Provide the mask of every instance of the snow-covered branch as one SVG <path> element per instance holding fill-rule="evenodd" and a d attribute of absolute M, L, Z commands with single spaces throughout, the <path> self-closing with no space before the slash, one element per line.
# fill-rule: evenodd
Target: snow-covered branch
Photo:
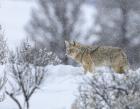
<path fill-rule="evenodd" d="M 79 101 L 77 101 L 78 109 L 121 109 L 119 108 L 124 109 L 139 107 L 140 105 L 139 103 L 140 99 L 139 100 L 140 94 L 140 70 L 136 70 L 138 71 L 129 71 L 127 75 L 125 75 L 113 74 L 112 72 L 106 73 L 108 72 L 98 72 L 95 74 L 94 74 L 92 78 L 89 78 L 83 81 L 85 82 L 82 84 L 81 85 L 79 89 L 79 95 L 77 99 Z"/>

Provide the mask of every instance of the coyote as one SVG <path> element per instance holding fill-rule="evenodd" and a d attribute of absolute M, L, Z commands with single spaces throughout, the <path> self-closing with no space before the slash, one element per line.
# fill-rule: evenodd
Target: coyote
<path fill-rule="evenodd" d="M 108 46 L 91 46 L 83 45 L 79 43 L 74 41 L 72 42 L 65 41 L 66 49 L 66 55 L 77 61 L 78 63 L 82 64 L 85 73 L 90 72 L 90 73 L 95 72 L 95 67 L 98 66 L 107 66 L 111 67 L 114 71 L 121 74 L 126 72 L 128 69 L 129 64 L 128 61 L 127 57 L 123 50 L 121 48 Z"/>

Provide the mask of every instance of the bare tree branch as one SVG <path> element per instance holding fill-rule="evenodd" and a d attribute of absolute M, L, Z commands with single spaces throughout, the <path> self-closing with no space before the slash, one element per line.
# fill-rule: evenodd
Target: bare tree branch
<path fill-rule="evenodd" d="M 15 98 L 13 94 L 8 92 L 7 90 L 6 93 L 14 102 L 15 100 L 15 102 L 18 106 L 19 109 L 22 109 L 22 107 L 19 101 L 17 101 L 19 100 Z"/>

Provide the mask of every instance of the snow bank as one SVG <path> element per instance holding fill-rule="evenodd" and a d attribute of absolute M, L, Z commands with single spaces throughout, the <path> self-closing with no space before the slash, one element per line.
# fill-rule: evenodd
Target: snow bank
<path fill-rule="evenodd" d="M 74 67 L 67 65 L 59 65 L 55 66 L 50 66 L 46 67 L 47 73 L 48 73 L 48 77 L 46 78 L 46 82 L 44 84 L 42 89 L 40 93 L 37 94 L 32 98 L 31 103 L 34 104 L 38 104 L 36 105 L 31 105 L 31 109 L 47 109 L 45 108 L 52 109 L 70 109 L 70 107 L 73 102 L 75 98 L 75 94 L 77 90 L 80 79 L 82 80 L 83 75 L 82 70 L 82 69 L 78 67 Z"/>

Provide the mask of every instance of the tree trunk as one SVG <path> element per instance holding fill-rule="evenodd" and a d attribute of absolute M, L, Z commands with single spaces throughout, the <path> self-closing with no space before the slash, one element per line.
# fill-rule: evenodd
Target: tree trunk
<path fill-rule="evenodd" d="M 25 100 L 24 109 L 29 109 L 29 103 L 30 102 L 26 101 Z"/>
<path fill-rule="evenodd" d="M 121 30 L 121 35 L 120 33 L 121 41 L 120 39 L 121 43 L 120 41 L 120 46 L 124 48 L 124 47 L 128 45 L 129 41 L 127 38 L 127 30 L 128 16 L 128 11 L 124 5 L 120 8 L 122 13 L 122 17 Z M 124 7 L 123 8 L 123 6 L 124 6 Z"/>

